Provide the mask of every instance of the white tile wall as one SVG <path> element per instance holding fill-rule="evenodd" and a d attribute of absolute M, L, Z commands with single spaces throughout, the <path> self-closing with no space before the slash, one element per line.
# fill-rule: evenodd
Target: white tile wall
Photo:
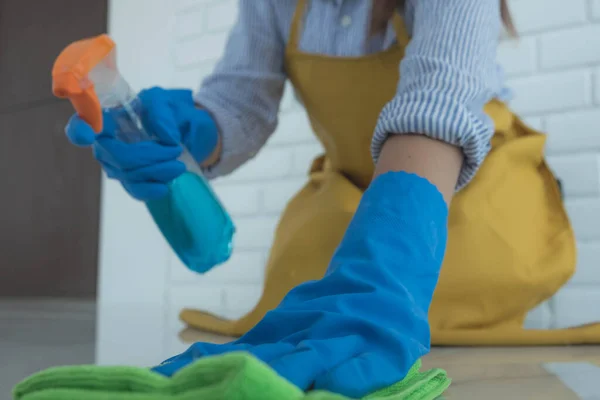
<path fill-rule="evenodd" d="M 600 260 L 600 243 L 596 241 L 592 241 L 590 242 L 582 242 L 578 244 L 578 261 L 579 259 L 578 267 L 572 279 L 571 283 L 574 285 L 582 285 L 596 287 L 596 288 L 600 287 L 600 274 L 598 271 L 598 260 Z"/>
<path fill-rule="evenodd" d="M 521 114 L 526 115 L 550 114 L 567 110 L 575 110 L 587 107 L 591 102 L 591 71 L 584 69 L 546 73 L 540 73 L 533 75 L 520 77 L 509 81 L 510 85 L 517 95 L 512 103 L 513 108 Z"/>
<path fill-rule="evenodd" d="M 600 63 L 600 29 L 600 25 L 590 24 L 570 29 L 541 34 L 539 38 L 540 68 L 545 70 L 594 65 Z M 587 40 L 578 40 L 583 37 Z"/>
<path fill-rule="evenodd" d="M 600 201 L 595 197 L 590 197 L 580 198 L 572 197 L 567 199 L 566 204 L 567 210 L 570 216 L 575 232 L 577 239 L 582 242 L 596 241 L 600 235 L 600 224 L 596 223 L 600 220 Z"/>
<path fill-rule="evenodd" d="M 174 43 L 175 63 L 176 67 L 189 67 L 205 63 L 210 63 L 221 57 L 227 38 L 227 34 L 223 32 L 213 33 L 207 33 Z"/>
<path fill-rule="evenodd" d="M 595 93 L 594 100 L 595 105 L 600 106 L 600 68 L 596 68 L 594 75 L 594 81 L 595 85 L 594 90 Z"/>
<path fill-rule="evenodd" d="M 547 157 L 547 161 L 556 174 L 563 180 L 563 189 L 567 197 L 572 198 L 580 196 L 596 196 L 600 195 L 600 180 L 598 170 L 598 156 L 592 153 L 588 154 L 578 154 L 552 155 Z M 590 171 L 582 175 L 581 171 Z"/>
<path fill-rule="evenodd" d="M 531 34 L 573 26 L 585 23 L 588 19 L 587 0 L 569 0 L 568 4 L 562 0 L 511 0 L 510 5 L 519 33 L 524 34 Z"/>
<path fill-rule="evenodd" d="M 595 286 L 587 287 L 566 287 L 560 290 L 556 295 L 553 303 L 554 305 L 553 327 L 558 329 L 585 324 L 587 324 L 591 321 L 600 321 L 600 307 L 595 306 L 600 303 L 600 290 Z"/>
<path fill-rule="evenodd" d="M 206 31 L 219 31 L 228 30 L 235 22 L 237 14 L 237 0 L 222 0 L 206 7 Z"/>
<path fill-rule="evenodd" d="M 201 9 L 193 9 L 176 16 L 176 23 L 174 26 L 173 36 L 179 40 L 197 35 L 201 35 L 206 31 L 205 17 L 206 13 Z"/>
<path fill-rule="evenodd" d="M 594 21 L 600 20 L 600 0 L 592 0 L 591 3 L 591 14 Z"/>
<path fill-rule="evenodd" d="M 522 37 L 519 41 L 509 40 L 504 41 L 499 45 L 498 52 L 498 56 L 500 60 L 505 60 L 508 61 L 502 64 L 508 77 L 523 75 L 532 75 L 536 70 L 538 62 L 537 43 L 537 38 L 532 36 L 533 37 Z"/>
<path fill-rule="evenodd" d="M 600 107 L 596 106 L 586 110 L 584 110 L 544 115 L 546 130 L 548 135 L 547 144 L 547 150 L 549 155 L 562 154 L 581 154 L 589 151 L 595 155 L 600 148 L 600 136 L 598 133 L 598 127 L 600 127 Z"/>
<path fill-rule="evenodd" d="M 600 203 L 599 159 L 600 155 L 600 0 L 512 0 L 511 5 L 521 39 L 500 44 L 499 57 L 506 69 L 510 86 L 515 90 L 514 109 L 536 128 L 547 130 L 549 162 L 563 180 L 568 199 L 568 206 L 580 243 L 578 270 L 571 283 L 550 302 L 542 305 L 528 318 L 528 327 L 541 327 L 579 320 L 589 314 L 585 306 L 596 307 L 591 299 L 600 298 Z M 160 293 L 164 286 L 164 325 L 178 330 L 177 315 L 182 306 L 194 306 L 227 315 L 240 315 L 251 308 L 259 298 L 264 265 L 278 217 L 290 196 L 302 185 L 311 159 L 320 152 L 320 146 L 311 134 L 306 117 L 288 86 L 281 107 L 280 124 L 275 135 L 259 155 L 231 177 L 217 181 L 215 187 L 236 220 L 239 230 L 235 255 L 229 263 L 204 276 L 188 273 L 173 254 L 163 270 L 153 274 L 167 277 L 165 285 L 154 284 Z M 143 1 L 149 16 L 153 12 L 153 20 L 172 21 L 168 41 L 170 70 L 161 58 L 155 82 L 163 83 L 167 78 L 172 86 L 196 87 L 201 78 L 207 75 L 223 50 L 228 30 L 234 22 L 237 9 L 235 0 L 120 0 L 113 2 L 111 30 L 117 34 L 117 44 L 128 40 L 125 13 L 130 12 Z M 139 68 L 141 50 L 132 42 L 125 45 L 127 54 L 125 69 L 129 71 Z M 108 198 L 105 202 L 105 221 L 122 215 L 114 210 L 116 200 Z M 146 70 L 136 87 L 153 83 L 148 76 L 154 65 L 146 61 Z M 106 237 L 105 251 L 112 254 L 110 237 Z M 126 203 L 115 191 L 105 194 Z M 157 25 L 150 22 L 143 28 L 149 32 Z M 127 296 L 124 287 L 117 296 Z M 104 357 L 104 362 L 119 358 Z M 168 340 L 161 337 L 164 343 L 173 343 Z"/>

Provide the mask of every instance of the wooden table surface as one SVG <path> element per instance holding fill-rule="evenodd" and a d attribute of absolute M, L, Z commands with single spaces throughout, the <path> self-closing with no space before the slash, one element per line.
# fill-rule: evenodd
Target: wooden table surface
<path fill-rule="evenodd" d="M 542 400 L 600 400 L 600 379 L 597 383 L 598 389 L 597 397 L 587 397 L 583 399 L 567 386 L 555 375 L 545 369 L 544 365 L 548 363 L 562 363 L 585 362 L 600 367 L 600 346 L 576 346 L 572 347 L 534 347 L 512 348 L 434 348 L 430 354 L 423 359 L 423 368 L 444 368 L 453 381 L 452 385 L 444 396 L 445 400 L 506 400 L 513 399 Z M 203 333 L 187 328 L 180 335 L 181 339 L 190 343 L 197 341 L 220 343 L 228 342 L 230 338 Z"/>
<path fill-rule="evenodd" d="M 578 395 L 570 389 L 556 376 L 545 369 L 543 364 L 585 362 L 600 366 L 600 346 L 592 347 L 575 347 L 500 348 L 435 348 L 423 361 L 424 368 L 443 368 L 454 381 L 446 396 L 445 399 L 476 400 L 537 399 L 581 399 Z M 595 399 L 600 399 L 600 382 L 598 382 L 599 394 Z"/>

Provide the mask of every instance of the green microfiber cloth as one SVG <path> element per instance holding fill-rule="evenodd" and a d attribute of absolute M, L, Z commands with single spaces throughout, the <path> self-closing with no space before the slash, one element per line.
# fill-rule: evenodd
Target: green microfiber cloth
<path fill-rule="evenodd" d="M 347 400 L 346 397 L 323 391 L 313 391 L 305 393 L 281 377 L 268 366 L 249 354 L 240 352 L 203 358 L 183 369 L 170 378 L 160 375 L 145 368 L 88 366 L 55 367 L 38 373 L 17 384 L 13 392 L 14 400 L 275 400 Z M 364 399 L 409 400 L 433 400 L 442 394 L 451 383 L 444 370 L 434 369 L 423 373 L 419 372 L 421 365 L 420 360 L 411 369 L 404 380 L 368 396 Z"/>

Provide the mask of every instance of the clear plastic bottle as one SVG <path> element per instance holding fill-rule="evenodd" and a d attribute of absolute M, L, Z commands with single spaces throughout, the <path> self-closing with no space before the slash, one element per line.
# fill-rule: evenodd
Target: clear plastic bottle
<path fill-rule="evenodd" d="M 115 44 L 107 35 L 72 43 L 58 56 L 53 69 L 53 91 L 58 97 L 69 98 L 80 116 L 89 123 L 96 132 L 102 131 L 103 114 L 110 114 L 117 125 L 117 139 L 129 143 L 154 140 L 150 132 L 146 132 L 141 121 L 142 105 L 138 97 L 118 71 L 116 64 Z M 169 194 L 163 198 L 146 202 L 147 208 L 165 238 L 183 263 L 191 270 L 202 273 L 228 260 L 231 254 L 235 227 L 229 215 L 204 177 L 198 164 L 182 144 L 184 150 L 180 158 L 188 170 L 169 183 Z"/>

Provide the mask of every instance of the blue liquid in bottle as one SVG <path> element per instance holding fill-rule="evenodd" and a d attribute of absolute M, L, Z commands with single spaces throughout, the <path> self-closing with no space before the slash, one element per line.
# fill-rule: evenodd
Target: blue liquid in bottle
<path fill-rule="evenodd" d="M 194 271 L 203 273 L 228 260 L 232 251 L 232 239 L 235 229 L 231 219 L 219 203 L 205 179 L 192 172 L 187 171 L 170 183 L 169 195 L 161 199 L 149 201 L 146 204 L 155 222 L 170 245 L 184 264 Z"/>
<path fill-rule="evenodd" d="M 232 252 L 232 246 L 235 229 L 233 222 L 202 174 L 198 165 L 189 152 L 185 148 L 179 159 L 186 165 L 187 171 L 169 183 L 169 192 L 166 197 L 145 202 L 154 221 L 169 244 L 182 262 L 192 271 L 203 273 L 228 260 Z M 139 116 L 141 112 L 141 103 L 137 96 L 130 101 L 122 102 L 121 106 L 105 109 L 117 123 L 119 128 L 117 135 L 119 139 L 128 143 L 154 139 L 144 129 Z"/>

